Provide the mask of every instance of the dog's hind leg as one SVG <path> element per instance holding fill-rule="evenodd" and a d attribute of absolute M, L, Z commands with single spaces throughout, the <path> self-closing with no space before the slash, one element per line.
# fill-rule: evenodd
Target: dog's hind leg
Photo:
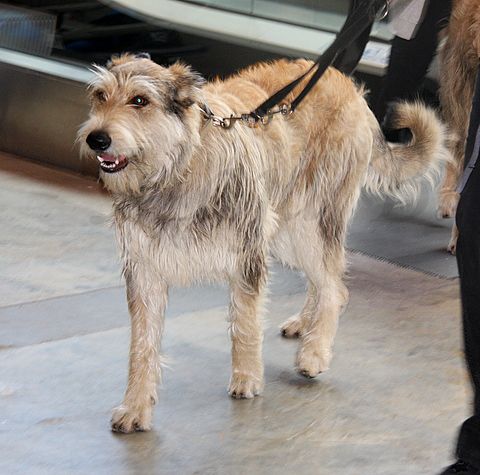
<path fill-rule="evenodd" d="M 284 223 L 279 226 L 279 229 L 273 241 L 271 250 L 273 255 L 285 265 L 295 269 L 299 269 L 303 268 L 299 261 L 296 243 L 305 238 L 306 242 L 310 241 L 310 236 L 305 236 L 308 232 L 301 232 L 305 230 L 305 223 L 296 221 L 292 227 L 292 221 L 288 224 Z M 302 335 L 306 321 L 311 313 L 315 311 L 317 298 L 316 290 L 314 286 L 309 286 L 305 303 L 301 312 L 294 315 L 289 318 L 281 325 L 280 330 L 283 337 L 288 338 L 296 338 Z M 296 235 L 300 232 L 301 236 Z"/>
<path fill-rule="evenodd" d="M 308 325 L 309 316 L 316 311 L 318 297 L 316 287 L 313 285 L 309 285 L 307 291 L 307 297 L 303 308 L 301 312 L 292 316 L 281 325 L 280 330 L 283 337 L 288 338 L 294 338 L 301 337 L 306 330 L 306 326 Z M 343 283 L 340 287 L 341 311 L 345 309 L 349 300 L 349 293 L 347 288 Z"/>
<path fill-rule="evenodd" d="M 302 336 L 305 330 L 305 327 L 310 315 L 314 312 L 317 306 L 317 299 L 318 299 L 316 290 L 314 286 L 309 285 L 308 287 L 306 300 L 303 308 L 300 313 L 294 315 L 285 321 L 280 328 L 282 336 L 286 338 L 296 338 Z"/>
<path fill-rule="evenodd" d="M 309 313 L 303 314 L 303 330 L 301 336 L 300 346 L 297 354 L 296 367 L 299 373 L 307 377 L 313 377 L 329 368 L 332 355 L 333 344 L 337 329 L 339 316 L 345 297 L 345 287 L 341 280 L 343 272 L 343 252 L 333 252 L 325 250 L 322 256 L 312 256 L 312 259 L 318 259 L 318 263 L 306 264 L 304 269 L 309 280 L 309 293 L 314 293 L 316 298 Z"/>
<path fill-rule="evenodd" d="M 298 331 L 300 338 L 300 346 L 297 354 L 296 365 L 298 372 L 307 377 L 313 377 L 328 369 L 331 360 L 333 343 L 337 328 L 339 315 L 342 307 L 348 298 L 348 292 L 342 281 L 345 263 L 343 240 L 329 240 L 324 238 L 316 221 L 307 219 L 291 224 L 290 238 L 295 249 L 296 266 L 304 271 L 308 280 L 308 289 L 305 304 L 299 316 L 290 318 L 282 327 L 282 332 L 289 332 Z"/>
<path fill-rule="evenodd" d="M 153 407 L 157 400 L 157 385 L 160 379 L 160 341 L 163 330 L 164 314 L 167 298 L 167 286 L 161 281 L 156 273 L 147 271 L 136 266 L 133 271 L 129 269 L 125 272 L 128 304 L 131 318 L 131 342 L 128 383 L 123 403 L 114 409 L 112 417 L 112 430 L 125 433 L 150 430 Z"/>
<path fill-rule="evenodd" d="M 230 309 L 230 334 L 232 342 L 232 372 L 228 392 L 233 398 L 252 398 L 260 393 L 263 388 L 263 368 L 262 353 L 263 331 L 260 313 L 266 280 L 266 270 L 265 257 L 259 253 L 248 258 L 243 264 L 244 268 L 238 275 L 232 276 L 230 283 L 231 298 Z"/>
<path fill-rule="evenodd" d="M 290 266 L 304 271 L 308 280 L 308 285 L 306 299 L 302 310 L 285 321 L 280 328 L 281 334 L 286 338 L 295 338 L 300 337 L 307 332 L 311 318 L 318 312 L 320 296 L 318 290 L 321 286 L 321 276 L 324 272 L 321 261 L 324 247 L 316 221 L 300 219 L 290 224 L 278 234 L 275 244 L 274 251 L 275 256 L 284 263 Z M 341 311 L 348 305 L 349 293 L 347 288 L 339 278 L 338 288 Z M 344 265 L 339 260 L 340 273 L 343 274 Z"/>

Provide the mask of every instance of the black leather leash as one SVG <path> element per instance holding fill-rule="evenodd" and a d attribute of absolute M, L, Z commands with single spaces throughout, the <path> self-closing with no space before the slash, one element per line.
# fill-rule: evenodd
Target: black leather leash
<path fill-rule="evenodd" d="M 207 120 L 211 120 L 214 126 L 219 126 L 225 129 L 230 129 L 238 120 L 251 127 L 268 124 L 275 114 L 287 115 L 292 114 L 329 67 L 334 63 L 338 55 L 343 52 L 370 27 L 376 19 L 385 17 L 388 13 L 389 0 L 364 0 L 357 2 L 356 6 L 351 10 L 341 30 L 334 41 L 324 53 L 318 57 L 314 64 L 302 75 L 285 86 L 266 100 L 251 112 L 236 116 L 232 115 L 227 118 L 216 116 L 206 104 L 199 106 Z M 290 104 L 280 102 L 313 71 L 315 71 L 303 89 Z"/>

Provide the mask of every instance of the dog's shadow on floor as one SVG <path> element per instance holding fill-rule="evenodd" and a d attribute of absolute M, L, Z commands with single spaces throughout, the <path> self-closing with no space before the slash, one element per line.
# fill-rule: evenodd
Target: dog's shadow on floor
<path fill-rule="evenodd" d="M 304 394 L 314 393 L 315 394 L 336 391 L 336 387 L 321 374 L 316 377 L 310 379 L 298 374 L 292 369 L 288 370 L 284 370 L 279 373 L 274 381 L 268 382 L 267 380 L 267 384 L 272 384 L 277 383 L 292 388 L 296 388 Z"/>

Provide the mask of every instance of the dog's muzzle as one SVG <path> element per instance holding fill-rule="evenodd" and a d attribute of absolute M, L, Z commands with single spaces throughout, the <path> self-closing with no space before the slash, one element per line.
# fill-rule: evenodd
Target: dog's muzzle
<path fill-rule="evenodd" d="M 101 170 L 107 173 L 114 173 L 119 171 L 126 167 L 128 163 L 127 158 L 123 155 L 114 155 L 105 151 L 111 146 L 111 137 L 105 132 L 97 130 L 92 132 L 87 136 L 86 141 L 88 145 L 93 151 L 97 153 L 97 158 L 100 163 Z"/>

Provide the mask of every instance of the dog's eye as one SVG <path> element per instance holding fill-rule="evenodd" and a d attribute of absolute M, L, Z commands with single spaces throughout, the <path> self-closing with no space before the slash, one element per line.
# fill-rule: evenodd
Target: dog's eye
<path fill-rule="evenodd" d="M 105 92 L 103 91 L 96 91 L 94 95 L 96 100 L 102 103 L 106 101 L 107 97 Z"/>
<path fill-rule="evenodd" d="M 135 106 L 138 107 L 143 107 L 147 105 L 148 104 L 148 100 L 145 98 L 141 96 L 135 96 L 130 100 L 130 104 Z"/>

